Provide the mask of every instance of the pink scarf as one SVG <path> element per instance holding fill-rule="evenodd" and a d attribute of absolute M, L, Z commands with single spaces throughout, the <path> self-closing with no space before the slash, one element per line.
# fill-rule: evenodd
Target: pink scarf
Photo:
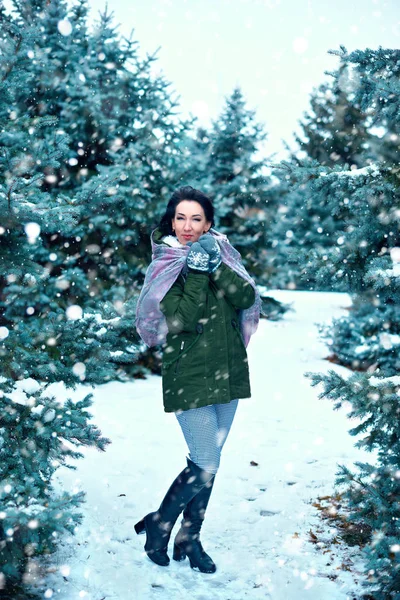
<path fill-rule="evenodd" d="M 186 263 L 186 258 L 189 251 L 189 246 L 171 247 L 161 243 L 155 243 L 153 237 L 156 230 L 151 233 L 152 260 L 146 272 L 144 283 L 136 306 L 136 328 L 141 338 L 149 347 L 164 343 L 168 332 L 166 320 L 159 307 L 160 302 L 176 280 Z M 241 277 L 251 284 L 255 292 L 256 298 L 254 304 L 248 309 L 240 310 L 239 321 L 244 342 L 247 348 L 251 335 L 257 330 L 260 315 L 261 305 L 260 295 L 254 281 L 247 272 L 243 265 L 240 253 L 231 245 L 226 236 L 214 229 L 210 229 L 210 233 L 217 239 L 221 250 L 221 260 Z"/>

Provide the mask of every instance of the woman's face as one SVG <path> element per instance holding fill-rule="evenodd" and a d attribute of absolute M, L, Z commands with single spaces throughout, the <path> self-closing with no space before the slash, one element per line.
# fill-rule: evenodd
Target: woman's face
<path fill-rule="evenodd" d="M 208 231 L 211 226 L 211 222 L 207 221 L 202 207 L 198 202 L 190 200 L 182 200 L 177 206 L 175 212 L 175 216 L 172 220 L 172 227 L 180 243 L 186 245 L 188 241 L 196 242 L 202 234 Z"/>

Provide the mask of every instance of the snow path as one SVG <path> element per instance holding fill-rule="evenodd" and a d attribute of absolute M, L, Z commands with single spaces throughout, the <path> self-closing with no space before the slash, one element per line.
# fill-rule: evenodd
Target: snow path
<path fill-rule="evenodd" d="M 339 316 L 351 302 L 347 294 L 279 290 L 268 293 L 281 301 L 292 303 L 295 310 L 287 313 L 283 321 L 274 323 L 263 319 L 248 348 L 253 398 L 240 400 L 233 425 L 225 446 L 202 531 L 203 545 L 217 563 L 217 573 L 202 574 L 191 569 L 187 560 L 177 563 L 172 560 L 172 539 L 179 526 L 180 517 L 172 534 L 169 549 L 170 567 L 159 567 L 151 562 L 143 551 L 145 537 L 134 533 L 134 524 L 148 512 L 156 509 L 174 477 L 184 468 L 187 448 L 175 416 L 162 411 L 161 379 L 157 376 L 127 384 L 111 383 L 93 388 L 82 386 L 74 393 L 59 386 L 52 386 L 51 391 L 63 396 L 81 398 L 90 391 L 94 392 L 93 420 L 112 441 L 105 453 L 90 449 L 84 450 L 85 458 L 76 462 L 76 472 L 65 469 L 58 471 L 57 482 L 66 489 L 85 490 L 87 494 L 83 509 L 84 519 L 75 536 L 65 535 L 51 561 L 59 570 L 50 576 L 51 597 L 63 600 L 87 599 L 94 600 L 177 600 L 191 597 L 195 600 L 297 599 L 324 600 L 349 600 L 355 588 L 353 574 L 340 568 L 343 559 L 350 556 L 357 564 L 357 551 L 338 544 L 325 554 L 309 542 L 308 532 L 322 526 L 313 503 L 318 496 L 332 494 L 337 463 L 351 464 L 371 457 L 354 448 L 354 440 L 347 432 L 351 425 L 344 411 L 334 411 L 330 401 L 317 399 L 318 392 L 302 374 L 306 371 L 325 371 L 333 369 L 348 375 L 348 370 L 324 360 L 328 353 L 326 346 L 318 339 L 317 322 L 329 322 L 332 316 Z"/>

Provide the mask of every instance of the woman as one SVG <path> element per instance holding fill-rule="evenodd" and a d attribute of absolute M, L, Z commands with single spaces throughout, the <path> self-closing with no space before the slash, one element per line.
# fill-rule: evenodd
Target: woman
<path fill-rule="evenodd" d="M 137 533 L 146 533 L 145 551 L 151 560 L 161 566 L 168 566 L 167 546 L 174 525 L 183 509 L 183 520 L 174 541 L 173 559 L 180 561 L 188 556 L 192 568 L 207 573 L 215 572 L 216 566 L 210 556 L 205 553 L 199 538 L 200 530 L 219 466 L 221 453 L 234 417 L 239 398 L 247 398 L 251 396 L 246 348 L 252 334 L 257 328 L 260 311 L 260 297 L 254 282 L 243 266 L 240 255 L 230 244 L 225 236 L 212 229 L 214 222 L 214 210 L 210 199 L 199 190 L 187 186 L 177 190 L 172 196 L 158 227 L 151 235 L 153 259 L 148 269 L 136 312 L 136 328 L 147 345 L 163 344 L 162 380 L 164 410 L 175 414 L 189 448 L 186 467 L 174 480 L 157 511 L 151 512 L 134 526 Z"/>

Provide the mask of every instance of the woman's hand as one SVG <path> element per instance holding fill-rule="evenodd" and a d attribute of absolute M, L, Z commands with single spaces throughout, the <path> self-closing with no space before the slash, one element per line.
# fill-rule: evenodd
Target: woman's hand
<path fill-rule="evenodd" d="M 186 245 L 191 247 L 186 260 L 188 268 L 205 273 L 209 272 L 210 262 L 210 257 L 208 253 L 202 246 L 199 242 L 191 243 L 193 242 L 188 242 Z"/>
<path fill-rule="evenodd" d="M 221 263 L 221 254 L 219 245 L 217 241 L 211 234 L 208 233 L 203 235 L 199 238 L 198 242 L 202 247 L 208 254 L 210 259 L 209 262 L 209 272 L 214 273 Z"/>

